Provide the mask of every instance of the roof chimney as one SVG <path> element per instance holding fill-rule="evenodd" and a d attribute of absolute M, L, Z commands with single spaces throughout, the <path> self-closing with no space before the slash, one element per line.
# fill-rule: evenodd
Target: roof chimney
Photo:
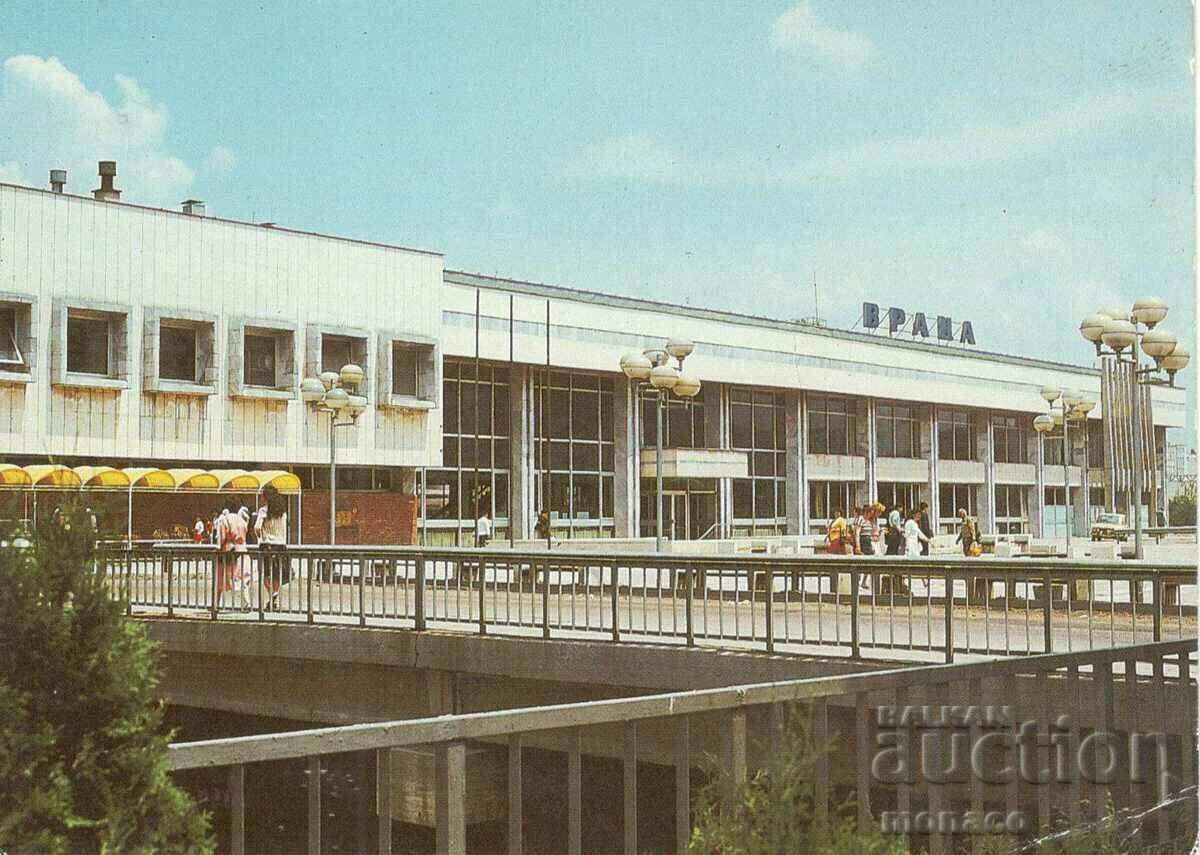
<path fill-rule="evenodd" d="M 49 174 L 49 178 L 52 191 L 59 194 L 63 193 L 65 184 L 67 179 L 67 174 L 66 170 L 60 169 L 52 169 Z"/>
<path fill-rule="evenodd" d="M 192 199 L 188 199 L 181 203 L 183 213 L 194 216 L 202 217 L 206 216 L 206 205 L 202 200 Z"/>
<path fill-rule="evenodd" d="M 114 188 L 113 183 L 116 173 L 116 161 L 98 161 L 98 169 L 101 180 L 101 187 L 93 190 L 94 199 L 102 201 L 119 201 L 121 191 Z"/>

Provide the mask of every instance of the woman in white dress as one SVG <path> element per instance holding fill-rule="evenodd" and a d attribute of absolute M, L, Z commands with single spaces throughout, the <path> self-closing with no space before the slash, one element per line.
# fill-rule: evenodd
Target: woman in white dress
<path fill-rule="evenodd" d="M 906 557 L 921 557 L 921 541 L 929 543 L 929 538 L 921 531 L 919 522 L 921 513 L 918 509 L 912 513 L 904 525 L 903 531 Z"/>

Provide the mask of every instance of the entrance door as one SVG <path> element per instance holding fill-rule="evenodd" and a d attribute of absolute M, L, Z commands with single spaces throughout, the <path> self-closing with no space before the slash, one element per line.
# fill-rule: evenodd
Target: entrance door
<path fill-rule="evenodd" d="M 717 505 L 715 492 L 691 492 L 689 496 L 689 519 L 688 538 L 695 540 L 714 537 L 713 526 L 717 519 Z"/>
<path fill-rule="evenodd" d="M 689 538 L 689 511 L 688 494 L 684 492 L 673 492 L 663 491 L 663 536 L 671 540 L 680 540 Z"/>

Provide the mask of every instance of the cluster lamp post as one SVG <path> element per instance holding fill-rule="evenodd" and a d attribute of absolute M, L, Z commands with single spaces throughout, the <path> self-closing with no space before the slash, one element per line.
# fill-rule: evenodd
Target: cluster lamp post
<path fill-rule="evenodd" d="M 663 531 L 663 497 L 662 468 L 664 408 L 669 392 L 686 399 L 692 398 L 699 393 L 701 386 L 700 381 L 683 370 L 684 360 L 694 351 L 694 344 L 690 340 L 673 338 L 662 348 L 653 348 L 640 353 L 627 353 L 620 359 L 620 369 L 633 382 L 636 400 L 640 401 L 640 386 L 647 382 L 656 392 L 656 551 L 662 551 Z M 677 366 L 669 365 L 672 357 L 677 361 Z"/>
<path fill-rule="evenodd" d="M 1132 365 L 1131 407 L 1133 454 L 1131 479 L 1133 496 L 1130 509 L 1134 519 L 1135 545 L 1135 559 L 1143 558 L 1143 529 L 1141 511 L 1143 486 L 1142 467 L 1144 443 L 1139 386 L 1164 382 L 1154 374 L 1161 371 L 1167 374 L 1167 382 L 1173 387 L 1176 373 L 1187 366 L 1191 356 L 1171 333 L 1156 327 L 1168 314 L 1168 306 L 1160 297 L 1136 299 L 1131 310 L 1105 308 L 1085 317 L 1080 325 L 1080 334 L 1094 345 L 1097 356 L 1109 355 Z M 1153 358 L 1154 363 L 1143 368 L 1141 362 L 1141 351 Z"/>
<path fill-rule="evenodd" d="M 330 471 L 329 475 L 330 493 L 329 541 L 332 546 L 336 541 L 336 428 L 354 425 L 367 407 L 366 397 L 356 393 L 364 378 L 363 368 L 355 364 L 346 364 L 339 372 L 329 371 L 322 372 L 319 377 L 305 378 L 301 385 L 301 399 L 320 413 L 328 414 L 330 429 Z"/>

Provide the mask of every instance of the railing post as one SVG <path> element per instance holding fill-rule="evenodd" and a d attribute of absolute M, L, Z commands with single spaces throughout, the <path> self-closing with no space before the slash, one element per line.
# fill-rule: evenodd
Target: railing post
<path fill-rule="evenodd" d="M 161 559 L 161 572 L 166 577 L 167 589 L 167 613 L 168 617 L 173 617 L 174 584 L 173 563 L 171 557 L 168 553 L 164 553 Z"/>
<path fill-rule="evenodd" d="M 314 566 L 318 568 L 321 566 L 319 561 L 315 561 L 310 558 L 306 563 L 306 622 L 311 625 L 314 621 L 314 604 L 313 600 L 314 582 L 313 576 Z M 289 562 L 291 558 L 286 558 Z"/>
<path fill-rule="evenodd" d="M 477 565 L 478 599 L 478 631 L 480 635 L 486 635 L 486 623 L 484 611 L 485 603 L 485 567 L 481 558 Z"/>
<path fill-rule="evenodd" d="M 1044 650 L 1047 654 L 1053 652 L 1052 645 L 1052 578 L 1051 574 L 1048 570 L 1044 576 L 1044 593 L 1045 597 L 1043 607 L 1044 633 Z"/>
<path fill-rule="evenodd" d="M 611 623 L 612 641 L 620 641 L 619 616 L 619 589 L 618 585 L 619 581 L 618 570 L 615 560 L 611 566 Z"/>
<path fill-rule="evenodd" d="M 392 764 L 392 749 L 383 748 L 376 751 L 376 788 L 378 828 L 378 852 L 382 855 L 392 855 L 392 807 L 393 803 Z"/>
<path fill-rule="evenodd" d="M 414 613 L 414 630 L 419 631 L 424 631 L 426 627 L 425 604 L 426 559 L 423 555 L 416 558 L 415 566 Z"/>
<path fill-rule="evenodd" d="M 550 567 L 548 562 L 544 562 L 542 566 L 542 624 L 543 638 L 548 640 L 551 636 L 550 631 L 549 608 L 549 577 Z"/>
<path fill-rule="evenodd" d="M 765 595 L 764 599 L 765 609 L 765 637 L 766 651 L 769 655 L 774 652 L 773 602 L 773 567 L 767 566 L 764 571 L 765 581 Z"/>
<path fill-rule="evenodd" d="M 466 845 L 465 803 L 466 799 L 466 744 L 462 741 L 438 744 L 435 749 L 435 778 L 436 850 L 439 855 L 465 855 Z"/>
<path fill-rule="evenodd" d="M 366 605 L 365 601 L 366 583 L 366 574 L 368 563 L 367 559 L 361 558 L 358 560 L 359 582 L 358 586 L 359 604 L 359 626 L 366 626 Z"/>
<path fill-rule="evenodd" d="M 307 791 L 308 801 L 307 820 L 308 842 L 308 855 L 320 855 L 321 843 L 321 759 L 320 755 L 314 755 L 308 759 L 308 780 Z"/>
<path fill-rule="evenodd" d="M 508 739 L 508 772 L 507 781 L 508 803 L 508 855 L 520 855 L 523 851 L 523 795 L 522 772 L 522 734 L 511 734 Z"/>
<path fill-rule="evenodd" d="M 951 571 L 947 570 L 945 577 L 944 616 L 945 658 L 945 663 L 953 663 L 954 657 L 953 613 L 954 595 L 954 577 Z M 969 613 L 967 619 L 969 620 Z"/>
<path fill-rule="evenodd" d="M 125 570 L 124 574 L 125 580 L 126 608 L 126 616 L 132 615 L 132 575 L 133 557 L 132 550 L 125 551 Z"/>
<path fill-rule="evenodd" d="M 1152 584 L 1152 592 L 1154 600 L 1153 619 L 1153 641 L 1158 642 L 1162 640 L 1163 609 L 1163 598 L 1164 588 L 1160 573 L 1155 571 Z"/>
<path fill-rule="evenodd" d="M 244 559 L 250 562 L 251 570 L 248 578 L 243 580 L 243 585 L 248 585 L 256 580 L 254 593 L 258 602 L 257 607 L 258 617 L 260 622 L 265 620 L 265 600 L 269 599 L 269 593 L 262 575 L 264 567 L 261 558 L 261 552 L 236 553 L 235 561 L 240 562 Z"/>
<path fill-rule="evenodd" d="M 212 580 L 211 591 L 212 597 L 211 601 L 210 616 L 212 620 L 218 620 L 219 604 L 221 594 L 219 590 L 219 578 L 220 574 L 219 567 L 219 554 L 214 552 L 210 563 Z"/>
<path fill-rule="evenodd" d="M 244 855 L 245 849 L 245 809 L 244 786 L 244 765 L 238 764 L 229 768 L 229 784 L 231 804 L 231 837 L 230 850 L 233 855 Z"/>
<path fill-rule="evenodd" d="M 694 567 L 685 567 L 684 572 L 686 580 L 685 585 L 685 612 L 686 634 L 686 644 L 690 647 L 695 646 L 694 617 L 694 596 L 695 574 Z"/>
<path fill-rule="evenodd" d="M 851 636 L 850 640 L 851 648 L 850 655 L 852 659 L 860 656 L 859 598 L 860 572 L 858 566 L 853 566 L 850 572 L 850 586 Z M 836 582 L 833 591 L 836 610 L 837 596 L 837 585 Z M 818 597 L 820 597 L 820 590 L 818 585 Z"/>

